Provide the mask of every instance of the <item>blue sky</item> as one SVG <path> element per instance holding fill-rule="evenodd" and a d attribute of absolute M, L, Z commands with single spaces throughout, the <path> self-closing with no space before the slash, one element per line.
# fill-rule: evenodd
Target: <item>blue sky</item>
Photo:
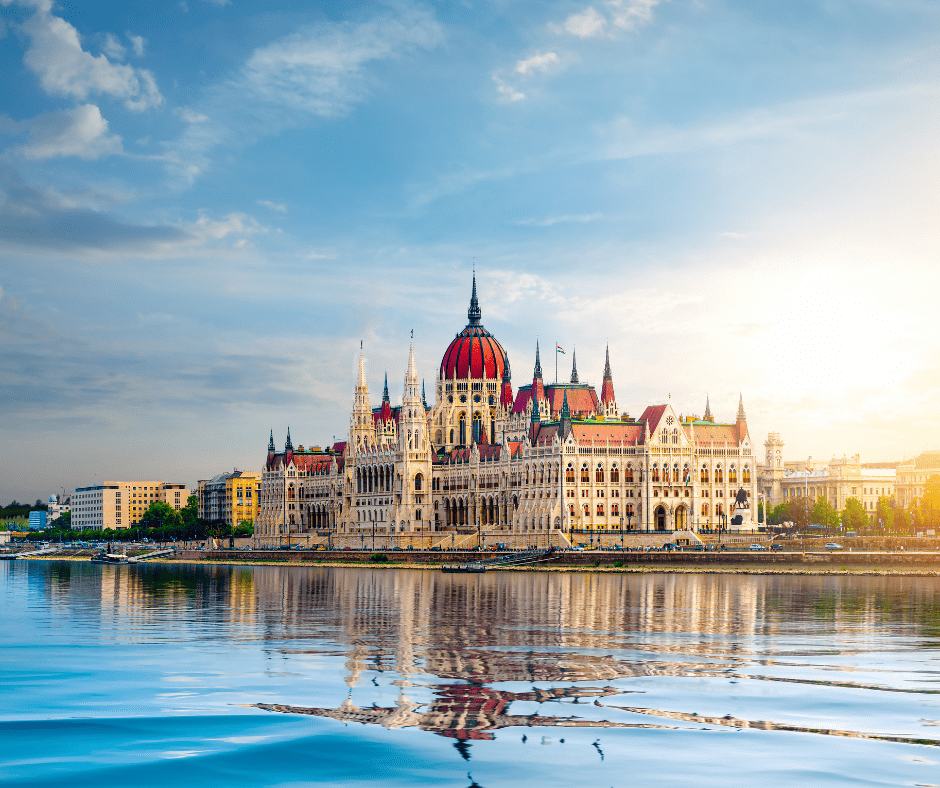
<path fill-rule="evenodd" d="M 387 369 L 393 398 L 400 396 L 411 328 L 429 392 L 447 342 L 464 326 L 472 265 L 477 267 L 484 323 L 509 351 L 516 386 L 529 382 L 535 341 L 577 348 L 580 377 L 599 384 L 608 340 L 618 402 L 630 414 L 669 398 L 680 412 L 701 414 L 707 393 L 719 418 L 732 420 L 742 391 L 755 442 L 779 430 L 793 459 L 859 453 L 867 460 L 897 460 L 940 445 L 938 353 L 938 182 L 940 5 L 920 0 L 781 2 L 682 0 L 305 3 L 188 0 L 155 4 L 0 0 L 0 500 L 27 499 L 107 478 L 163 478 L 191 483 L 229 468 L 259 468 L 271 427 L 280 443 L 289 424 L 296 444 L 321 444 L 346 434 L 360 339 L 375 399 Z"/>

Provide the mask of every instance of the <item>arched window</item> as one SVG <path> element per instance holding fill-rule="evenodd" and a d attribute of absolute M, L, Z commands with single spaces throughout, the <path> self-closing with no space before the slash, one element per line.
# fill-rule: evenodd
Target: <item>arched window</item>
<path fill-rule="evenodd" d="M 423 484 L 423 474 L 419 473 L 415 475 L 414 486 L 415 491 L 421 491 Z"/>
<path fill-rule="evenodd" d="M 652 482 L 659 482 L 660 478 L 659 469 L 658 463 L 654 463 L 652 467 Z"/>
<path fill-rule="evenodd" d="M 569 504 L 569 512 L 571 516 L 575 516 L 575 505 L 573 504 Z"/>
<path fill-rule="evenodd" d="M 467 442 L 466 437 L 466 417 L 464 413 L 461 413 L 459 419 L 459 430 L 460 444 L 465 446 Z"/>
<path fill-rule="evenodd" d="M 436 444 L 441 445 L 443 441 L 443 435 L 442 430 L 438 429 L 436 432 Z"/>
<path fill-rule="evenodd" d="M 669 434 L 668 430 L 664 428 L 661 433 L 661 442 L 664 444 L 668 443 Z"/>
<path fill-rule="evenodd" d="M 749 465 L 745 465 L 742 472 L 742 484 L 751 484 L 751 475 Z"/>
<path fill-rule="evenodd" d="M 619 504 L 614 503 L 611 508 L 612 512 L 611 512 L 613 516 L 619 516 Z"/>
<path fill-rule="evenodd" d="M 588 484 L 590 481 L 589 474 L 589 470 L 586 463 L 582 465 L 580 476 L 581 483 Z"/>
<path fill-rule="evenodd" d="M 453 444 L 454 442 L 454 431 L 452 428 L 450 431 L 450 443 Z"/>
<path fill-rule="evenodd" d="M 679 441 L 678 429 L 673 429 L 672 434 L 672 443 L 676 445 L 678 445 Z"/>
<path fill-rule="evenodd" d="M 715 481 L 720 484 L 723 483 L 723 470 L 721 465 L 718 465 L 715 470 Z"/>
<path fill-rule="evenodd" d="M 420 509 L 415 511 L 415 520 L 420 522 L 421 520 L 421 511 Z"/>
<path fill-rule="evenodd" d="M 603 504 L 597 504 L 597 516 L 604 516 L 604 508 Z"/>
<path fill-rule="evenodd" d="M 729 467 L 728 478 L 729 483 L 733 484 L 737 483 L 737 471 L 735 466 L 732 465 Z"/>
<path fill-rule="evenodd" d="M 573 467 L 569 464 L 566 469 L 565 474 L 565 482 L 570 484 L 574 484 L 575 480 L 575 475 Z"/>
<path fill-rule="evenodd" d="M 687 485 L 691 485 L 691 473 L 689 465 L 685 464 L 683 468 L 683 484 Z"/>
<path fill-rule="evenodd" d="M 709 471 L 707 465 L 702 465 L 700 476 L 700 483 L 709 483 Z"/>
<path fill-rule="evenodd" d="M 610 479 L 611 483 L 618 484 L 619 482 L 619 469 L 615 463 L 611 469 L 610 475 Z"/>
<path fill-rule="evenodd" d="M 707 517 L 708 513 L 708 504 L 704 502 L 701 506 L 701 515 Z"/>
<path fill-rule="evenodd" d="M 588 504 L 584 504 L 584 514 L 586 517 L 590 517 L 589 506 Z"/>
<path fill-rule="evenodd" d="M 632 464 L 628 464 L 625 471 L 625 481 L 628 483 L 634 483 L 634 472 Z"/>
<path fill-rule="evenodd" d="M 601 464 L 598 464 L 595 473 L 595 479 L 596 483 L 603 484 L 605 480 L 605 475 L 604 470 Z"/>

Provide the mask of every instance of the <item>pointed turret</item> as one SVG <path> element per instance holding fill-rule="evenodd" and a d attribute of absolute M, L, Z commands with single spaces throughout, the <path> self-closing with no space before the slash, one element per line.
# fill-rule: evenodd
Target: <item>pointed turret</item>
<path fill-rule="evenodd" d="M 617 409 L 610 365 L 609 354 L 609 344 L 605 352 L 605 365 L 601 393 L 601 402 L 604 408 L 605 418 L 617 419 Z"/>
<path fill-rule="evenodd" d="M 565 390 L 563 402 L 560 414 L 560 436 L 561 440 L 565 440 L 570 433 L 572 428 L 570 409 L 567 396 L 567 390 Z"/>
<path fill-rule="evenodd" d="M 542 370 L 540 360 L 539 345 L 537 340 L 535 365 L 534 370 L 533 377 L 532 394 L 533 402 L 543 401 L 545 397 L 544 387 L 542 379 Z"/>
<path fill-rule="evenodd" d="M 384 423 L 391 421 L 392 417 L 388 387 L 387 372 L 385 374 L 383 396 L 382 403 L 380 407 L 379 415 L 379 419 L 383 424 L 382 432 L 387 434 L 388 430 L 385 428 Z"/>
<path fill-rule="evenodd" d="M 289 426 L 287 430 L 287 435 L 285 445 L 285 452 L 293 450 L 293 448 L 290 435 L 290 431 Z"/>
<path fill-rule="evenodd" d="M 703 420 L 712 422 L 714 419 L 710 409 L 710 399 L 707 394 L 706 401 L 706 407 L 704 415 Z"/>
<path fill-rule="evenodd" d="M 276 448 L 274 443 L 273 434 L 273 428 L 270 433 L 268 448 L 268 454 L 272 454 L 276 452 Z"/>
<path fill-rule="evenodd" d="M 383 399 L 383 403 L 390 403 L 390 400 L 388 387 L 387 372 L 385 374 L 384 384 Z"/>
<path fill-rule="evenodd" d="M 425 390 L 425 382 L 422 378 L 421 395 L 422 403 L 426 411 L 428 408 Z"/>
<path fill-rule="evenodd" d="M 576 350 L 574 347 L 572 350 L 572 369 L 570 381 L 573 384 L 578 384 L 579 381 L 576 364 Z"/>
<path fill-rule="evenodd" d="M 507 353 L 505 357 L 504 369 L 501 384 L 501 390 L 500 405 L 511 408 L 513 401 L 510 365 Z"/>
<path fill-rule="evenodd" d="M 358 377 L 355 391 L 354 406 L 350 424 L 350 443 L 359 451 L 375 443 L 375 426 L 373 418 L 368 386 L 366 378 L 363 352 L 360 352 Z"/>
<path fill-rule="evenodd" d="M 736 420 L 736 424 L 739 443 L 744 440 L 748 433 L 746 421 L 746 416 L 743 404 L 743 393 L 741 393 L 739 397 L 739 405 Z"/>
<path fill-rule="evenodd" d="M 477 294 L 476 281 L 474 272 L 473 279 L 472 292 L 470 304 L 468 311 L 468 319 L 470 327 L 480 325 L 481 321 L 481 311 L 478 300 Z"/>

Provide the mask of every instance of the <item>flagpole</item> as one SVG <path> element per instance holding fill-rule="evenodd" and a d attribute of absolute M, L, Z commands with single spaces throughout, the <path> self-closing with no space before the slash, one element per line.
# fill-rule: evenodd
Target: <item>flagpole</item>
<path fill-rule="evenodd" d="M 557 387 L 558 377 L 557 359 L 558 353 L 558 348 L 559 346 L 556 340 L 556 348 L 555 357 L 556 361 L 555 368 L 556 366 L 555 384 Z"/>

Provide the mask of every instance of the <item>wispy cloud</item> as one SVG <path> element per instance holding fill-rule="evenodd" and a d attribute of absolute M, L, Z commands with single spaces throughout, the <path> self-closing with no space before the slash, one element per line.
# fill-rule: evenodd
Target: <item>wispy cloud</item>
<path fill-rule="evenodd" d="M 511 103 L 525 99 L 525 94 L 505 82 L 498 75 L 494 74 L 492 78 L 496 86 L 497 91 L 500 100 L 506 103 Z"/>
<path fill-rule="evenodd" d="M 370 64 L 437 46 L 443 39 L 443 29 L 429 13 L 419 10 L 406 10 L 395 16 L 382 16 L 364 23 L 334 23 L 305 28 L 254 51 L 234 77 L 209 89 L 202 101 L 195 104 L 192 111 L 208 118 L 207 122 L 190 124 L 179 143 L 171 147 L 172 170 L 190 182 L 208 166 L 214 149 L 224 143 L 238 144 L 317 118 L 337 118 L 348 114 L 355 105 L 365 100 L 369 92 L 368 68 Z"/>
<path fill-rule="evenodd" d="M 603 214 L 599 213 L 591 214 L 566 215 L 537 219 L 532 218 L 519 220 L 516 224 L 525 226 L 536 227 L 549 227 L 561 223 L 585 223 L 597 221 L 603 218 Z"/>
<path fill-rule="evenodd" d="M 286 204 L 282 203 L 277 203 L 272 201 L 266 200 L 258 200 L 255 202 L 259 205 L 281 213 L 287 213 L 287 208 Z"/>

